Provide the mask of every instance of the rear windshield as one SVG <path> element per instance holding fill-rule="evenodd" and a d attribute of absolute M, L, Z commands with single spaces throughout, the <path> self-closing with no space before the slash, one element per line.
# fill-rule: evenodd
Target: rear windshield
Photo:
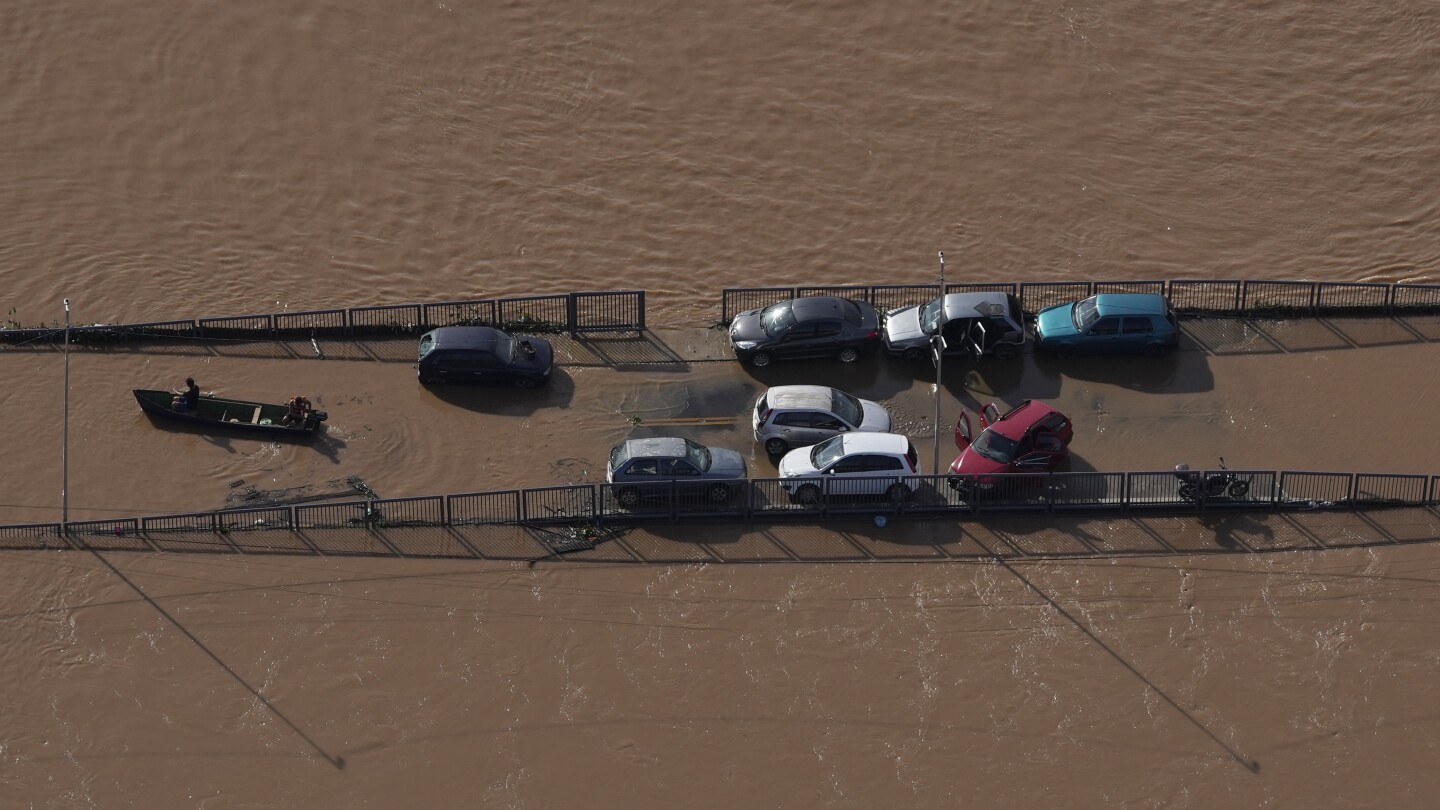
<path fill-rule="evenodd" d="M 768 405 L 766 395 L 762 394 L 760 398 L 757 400 L 755 408 L 755 417 L 758 422 L 763 421 Z"/>
<path fill-rule="evenodd" d="M 858 399 L 842 391 L 832 389 L 832 409 L 834 413 L 851 426 L 859 427 L 863 421 L 863 407 Z"/>
<path fill-rule="evenodd" d="M 427 334 L 422 337 L 419 343 L 418 357 L 423 358 L 435 348 L 435 341 L 433 335 Z"/>

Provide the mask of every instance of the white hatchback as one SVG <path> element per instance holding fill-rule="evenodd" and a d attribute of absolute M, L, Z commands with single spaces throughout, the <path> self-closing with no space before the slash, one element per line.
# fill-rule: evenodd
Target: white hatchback
<path fill-rule="evenodd" d="M 794 502 L 806 505 L 818 503 L 825 497 L 864 497 L 883 496 L 895 503 L 907 501 L 918 487 L 916 476 L 920 475 L 917 452 L 907 436 L 891 433 L 845 433 L 811 447 L 792 450 L 783 457 L 778 466 L 782 486 Z"/>

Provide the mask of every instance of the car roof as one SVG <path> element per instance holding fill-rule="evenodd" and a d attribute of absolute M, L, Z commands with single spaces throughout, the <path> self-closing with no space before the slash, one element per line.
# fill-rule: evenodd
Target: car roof
<path fill-rule="evenodd" d="M 837 297 L 819 296 L 793 299 L 789 302 L 792 311 L 798 320 L 810 320 L 831 317 L 846 319 L 857 314 L 853 306 L 860 303 Z"/>
<path fill-rule="evenodd" d="M 624 453 L 629 458 L 683 458 L 687 456 L 685 439 L 675 437 L 651 437 L 647 438 L 627 440 L 624 444 Z"/>
<path fill-rule="evenodd" d="M 432 339 L 436 348 L 473 348 L 493 350 L 497 341 L 511 339 L 511 336 L 495 328 L 484 326 L 449 326 L 435 329 L 425 335 Z"/>
<path fill-rule="evenodd" d="M 1011 439 L 1019 439 L 1035 424 L 1053 413 L 1059 413 L 1056 409 L 1049 405 L 1039 401 L 1027 400 L 1009 411 L 1001 415 L 1000 419 L 989 427 L 1001 435 Z"/>
<path fill-rule="evenodd" d="M 1164 297 L 1158 294 L 1146 293 L 1107 293 L 1096 296 L 1097 309 L 1101 316 L 1132 314 L 1140 314 L 1163 315 L 1167 309 Z"/>
<path fill-rule="evenodd" d="M 841 434 L 842 447 L 844 454 L 873 453 L 906 454 L 911 446 L 909 438 L 901 434 L 885 433 L 858 432 Z"/>
<path fill-rule="evenodd" d="M 947 320 L 965 318 L 1000 316 L 1013 316 L 1010 296 L 1002 291 L 979 291 L 977 292 L 955 293 L 947 294 L 944 298 L 944 312 Z"/>
<path fill-rule="evenodd" d="M 833 389 L 827 386 L 803 385 L 772 386 L 766 393 L 767 406 L 771 408 L 798 408 L 829 409 L 833 402 Z"/>

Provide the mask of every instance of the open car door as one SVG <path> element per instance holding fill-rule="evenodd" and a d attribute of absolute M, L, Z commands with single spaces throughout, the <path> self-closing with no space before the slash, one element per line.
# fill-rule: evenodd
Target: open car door
<path fill-rule="evenodd" d="M 970 446 L 973 437 L 971 425 L 968 412 L 962 409 L 959 417 L 957 420 L 954 433 L 954 438 L 956 446 L 962 452 Z"/>

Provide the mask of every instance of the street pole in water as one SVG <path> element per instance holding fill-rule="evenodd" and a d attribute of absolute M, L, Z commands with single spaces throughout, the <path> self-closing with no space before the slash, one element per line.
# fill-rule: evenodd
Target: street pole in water
<path fill-rule="evenodd" d="M 932 336 L 932 356 L 935 364 L 937 376 L 934 393 L 934 434 L 932 464 L 932 474 L 939 475 L 940 406 L 940 393 L 942 382 L 943 357 L 946 346 L 944 335 L 938 335 Z M 940 271 L 939 283 L 942 311 L 944 306 L 943 299 L 946 289 L 944 276 L 945 264 L 943 251 L 938 251 Z"/>
<path fill-rule="evenodd" d="M 61 528 L 62 535 L 68 532 L 68 430 L 69 370 L 68 351 L 70 335 L 70 301 L 65 297 L 64 304 L 66 322 L 64 337 L 64 375 L 62 445 L 62 505 Z"/>

